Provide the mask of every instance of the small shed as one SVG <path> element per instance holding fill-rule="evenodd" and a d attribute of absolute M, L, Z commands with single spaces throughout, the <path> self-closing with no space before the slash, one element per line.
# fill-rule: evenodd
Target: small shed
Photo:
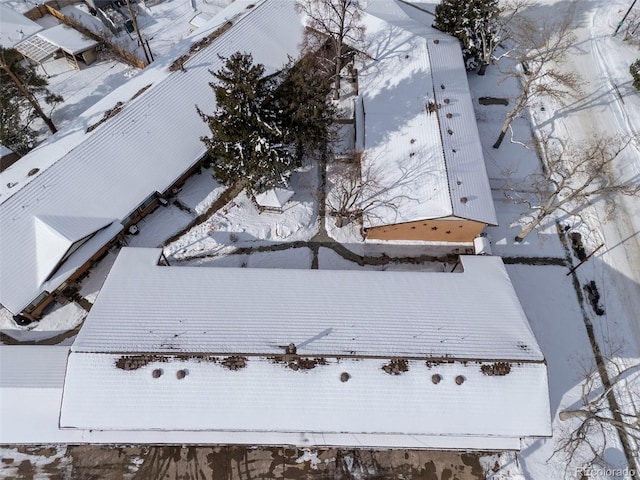
<path fill-rule="evenodd" d="M 58 52 L 62 52 L 69 62 L 74 68 L 79 69 L 79 60 L 88 65 L 92 64 L 97 58 L 97 50 L 98 42 L 88 38 L 73 28 L 61 24 L 41 32 L 16 45 L 16 49 L 26 57 L 40 64 L 45 60 Z"/>
<path fill-rule="evenodd" d="M 277 187 L 255 195 L 255 203 L 261 211 L 277 212 L 279 213 L 283 211 L 284 207 L 294 194 L 295 192 L 287 188 L 281 188 Z"/>

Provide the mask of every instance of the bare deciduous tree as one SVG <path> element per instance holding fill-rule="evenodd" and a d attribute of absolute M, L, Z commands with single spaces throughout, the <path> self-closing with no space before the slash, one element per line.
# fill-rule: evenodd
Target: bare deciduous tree
<path fill-rule="evenodd" d="M 521 92 L 515 100 L 513 109 L 508 113 L 498 138 L 494 144 L 493 148 L 499 148 L 514 119 L 525 109 L 532 106 L 533 102 L 540 97 L 547 97 L 557 101 L 562 104 L 566 98 L 580 93 L 580 78 L 577 74 L 561 71 L 560 66 L 574 42 L 575 37 L 571 29 L 571 18 L 567 17 L 559 22 L 548 23 L 521 18 L 518 24 L 517 34 L 514 35 L 516 46 L 510 55 L 514 60 L 513 68 L 506 74 L 506 78 L 516 78 L 521 80 L 522 86 Z"/>
<path fill-rule="evenodd" d="M 568 465 L 578 463 L 583 465 L 600 464 L 604 463 L 604 453 L 611 435 L 619 435 L 627 449 L 640 448 L 640 362 L 622 368 L 617 361 L 604 358 L 600 369 L 607 369 L 606 382 L 602 381 L 599 368 L 594 368 L 586 374 L 581 389 L 581 398 L 578 406 L 559 412 L 559 419 L 567 424 L 568 428 L 563 433 L 554 453 L 565 455 Z M 632 457 L 629 467 L 634 471 L 637 467 Z M 614 390 L 619 393 L 614 395 Z"/>
<path fill-rule="evenodd" d="M 502 7 L 494 25 L 479 30 L 478 34 L 480 39 L 481 65 L 478 74 L 484 75 L 489 64 L 493 61 L 497 62 L 500 58 L 496 58 L 495 53 L 499 46 L 512 38 L 512 32 L 510 26 L 517 17 L 518 13 L 530 4 L 529 0 L 510 0 Z M 505 56 L 506 54 L 499 57 Z"/>
<path fill-rule="evenodd" d="M 640 194 L 640 181 L 627 180 L 623 182 L 612 170 L 611 165 L 631 141 L 623 141 L 618 138 L 602 137 L 591 140 L 585 144 L 567 144 L 555 143 L 546 138 L 541 141 L 546 164 L 543 172 L 530 175 L 527 179 L 527 194 L 520 193 L 515 185 L 508 185 L 507 197 L 516 203 L 527 205 L 532 220 L 514 240 L 520 242 L 547 217 L 558 210 L 571 215 L 578 215 L 579 208 L 591 200 L 604 200 L 607 204 L 608 211 L 612 212 L 614 199 L 617 194 L 636 195 Z"/>
<path fill-rule="evenodd" d="M 321 46 L 329 42 L 332 50 L 331 54 L 335 87 L 335 97 L 339 99 L 340 89 L 340 75 L 350 51 L 354 48 L 362 46 L 364 38 L 364 26 L 360 23 L 362 12 L 359 0 L 297 0 L 297 5 L 300 11 L 306 16 L 307 28 L 306 48 L 315 51 L 320 50 Z"/>
<path fill-rule="evenodd" d="M 336 218 L 336 226 L 340 228 L 346 223 L 356 220 L 361 220 L 372 213 L 371 212 L 375 207 L 384 205 L 396 208 L 393 204 L 381 199 L 383 188 L 378 180 L 378 175 L 370 168 L 362 169 L 364 154 L 357 152 L 347 159 L 335 161 L 332 166 L 330 185 L 326 201 L 329 214 Z"/>

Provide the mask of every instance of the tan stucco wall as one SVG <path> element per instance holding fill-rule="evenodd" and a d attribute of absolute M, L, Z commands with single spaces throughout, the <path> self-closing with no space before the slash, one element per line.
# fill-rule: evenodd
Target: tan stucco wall
<path fill-rule="evenodd" d="M 472 242 L 475 237 L 482 232 L 486 224 L 478 222 L 461 219 L 434 219 L 371 228 L 366 231 L 366 239 L 393 240 L 408 240 L 425 241 L 448 242 Z"/>

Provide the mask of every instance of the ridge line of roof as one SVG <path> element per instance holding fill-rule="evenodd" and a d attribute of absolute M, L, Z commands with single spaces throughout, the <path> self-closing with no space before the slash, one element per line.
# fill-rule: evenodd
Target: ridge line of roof
<path fill-rule="evenodd" d="M 161 358 L 174 357 L 179 360 L 202 359 L 209 357 L 219 357 L 223 358 L 234 357 L 261 358 L 269 360 L 279 357 L 286 357 L 291 360 L 313 358 L 344 360 L 350 359 L 357 360 L 376 360 L 399 359 L 411 361 L 422 361 L 435 364 L 464 363 L 474 363 L 483 364 L 492 363 L 529 364 L 546 364 L 546 359 L 513 359 L 499 357 L 483 359 L 476 357 L 434 357 L 410 355 L 368 355 L 336 354 L 297 354 L 277 353 L 213 352 L 185 352 L 177 351 L 173 352 L 167 351 L 163 352 L 159 351 L 138 352 L 132 351 L 125 352 L 111 351 L 107 352 L 103 351 L 70 350 L 70 354 L 133 357 L 144 357 L 149 356 Z M 212 359 L 212 364 L 217 361 Z M 148 361 L 153 362 L 154 358 Z"/>
<path fill-rule="evenodd" d="M 440 109 L 436 108 L 435 114 L 438 125 L 438 130 L 440 138 L 440 147 L 442 154 L 443 163 L 447 185 L 448 195 L 450 207 L 450 215 L 455 215 L 455 212 L 453 204 L 453 194 L 450 181 L 450 172 L 448 158 L 445 149 L 445 142 L 442 127 L 442 122 L 439 114 Z M 425 48 L 427 53 L 429 65 L 429 75 L 432 81 L 433 100 L 437 107 L 437 102 L 435 80 L 433 68 L 433 64 L 431 61 L 431 51 L 429 47 L 429 42 L 427 38 L 424 38 Z"/>

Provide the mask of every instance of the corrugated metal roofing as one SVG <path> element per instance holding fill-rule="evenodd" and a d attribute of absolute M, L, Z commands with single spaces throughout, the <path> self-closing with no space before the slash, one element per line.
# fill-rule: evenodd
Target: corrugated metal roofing
<path fill-rule="evenodd" d="M 416 21 L 409 15 L 419 10 L 390 0 L 377 0 L 368 6 L 365 17 L 369 55 L 374 58 L 359 73 L 359 86 L 364 100 L 365 120 L 365 166 L 373 171 L 384 202 L 372 209 L 365 221 L 367 227 L 386 225 L 453 215 L 490 224 L 498 224 L 488 180 L 464 66 L 458 40 L 433 29 L 420 18 Z M 430 102 L 441 105 L 438 110 L 430 114 L 427 107 Z"/>
<path fill-rule="evenodd" d="M 201 352 L 221 354 L 281 354 L 289 343 L 294 343 L 301 355 L 402 356 L 424 358 L 503 359 L 541 362 L 543 357 L 500 258 L 496 257 L 462 257 L 464 273 L 345 271 L 178 267 L 157 266 L 161 250 L 122 248 L 72 348 L 76 352 Z"/>
<path fill-rule="evenodd" d="M 254 7 L 230 29 L 212 43 L 185 62 L 185 70 L 168 74 L 135 99 L 127 103 L 119 113 L 82 138 L 79 144 L 65 145 L 67 149 L 56 162 L 10 196 L 2 195 L 0 213 L 0 303 L 13 313 L 18 313 L 46 289 L 52 291 L 74 272 L 66 267 L 72 265 L 79 266 L 109 240 L 106 229 L 71 256 L 57 275 L 45 284 L 40 286 L 34 216 L 49 215 L 64 217 L 96 217 L 124 219 L 147 198 L 156 191 L 164 191 L 206 152 L 200 137 L 211 133 L 196 111 L 195 104 L 199 105 L 206 111 L 214 111 L 215 99 L 209 84 L 212 80 L 209 70 L 216 71 L 224 65 L 221 57 L 227 57 L 239 50 L 253 53 L 254 61 L 264 64 L 267 72 L 273 72 L 286 63 L 289 55 L 296 56 L 302 33 L 300 20 L 291 1 L 267 1 Z M 32 155 L 61 155 L 55 142 L 33 152 Z M 149 77 L 157 81 L 158 74 L 150 66 Z"/>
<path fill-rule="evenodd" d="M 543 363 L 511 364 L 507 375 L 487 376 L 480 369 L 492 367 L 479 363 L 445 363 L 427 366 L 424 361 L 407 361 L 407 371 L 397 375 L 388 374 L 383 369 L 388 359 L 331 359 L 308 370 L 295 370 L 265 357 L 247 359 L 244 367 L 231 371 L 220 358 L 216 361 L 165 358 L 151 362 L 135 370 L 123 370 L 115 366 L 119 355 L 72 353 L 68 362 L 60 420 L 60 427 L 106 430 L 206 430 L 217 431 L 346 433 L 524 437 L 550 434 L 550 422 L 546 367 Z M 442 377 L 437 385 L 431 380 L 434 373 Z M 151 374 L 158 368 L 162 373 L 157 379 Z M 458 386 L 455 378 L 464 376 L 464 382 Z M 180 380 L 176 373 L 181 370 L 187 375 Z M 348 380 L 342 381 L 343 373 L 349 374 Z"/>
<path fill-rule="evenodd" d="M 61 388 L 64 382 L 65 368 L 69 351 L 69 347 L 38 345 L 18 345 L 14 346 L 0 345 L 0 389 L 19 388 L 37 389 L 48 388 Z M 3 410 L 8 407 L 1 402 Z"/>
<path fill-rule="evenodd" d="M 281 431 L 177 430 L 110 430 L 59 428 L 59 423 L 68 346 L 0 346 L 0 444 L 45 444 L 49 443 L 68 444 L 227 444 L 374 447 L 390 448 L 503 450 L 520 448 L 520 439 L 516 437 L 444 435 L 373 434 Z M 102 402 L 122 389 L 119 383 L 103 398 L 77 404 L 78 411 L 70 417 L 65 416 L 63 421 L 93 422 L 91 415 L 99 415 Z M 140 384 L 135 390 L 140 397 L 132 412 L 155 399 L 142 396 L 150 391 L 143 389 L 152 364 L 130 376 Z M 297 380 L 308 372 L 294 372 L 280 365 L 262 365 L 265 359 L 251 363 L 250 377 L 254 375 L 258 368 L 275 368 L 293 375 L 277 377 L 288 380 Z M 90 396 L 104 388 L 104 383 L 94 390 L 94 384 L 99 380 L 101 373 L 98 369 L 87 375 L 88 384 L 82 387 L 82 391 Z M 341 375 L 334 368 L 310 379 L 321 385 L 326 381 L 335 392 L 335 374 Z M 190 373 L 189 380 L 197 382 L 212 379 L 209 368 L 198 368 Z M 106 360 L 100 363 L 106 367 L 106 384 L 112 385 L 119 373 L 126 375 L 131 372 L 113 372 L 107 355 L 102 355 Z M 187 368 L 187 362 L 177 362 L 160 365 L 169 383 L 178 377 L 169 377 L 172 368 Z M 430 375 L 437 367 L 428 370 L 421 364 L 409 364 L 410 372 Z M 173 412 L 162 410 L 161 404 L 153 404 L 152 409 L 154 415 L 172 416 Z M 180 399 L 172 406 L 173 410 L 184 410 L 186 404 Z M 120 400 L 106 411 L 110 415 L 125 403 Z M 80 391 L 76 391 L 65 401 L 78 403 Z M 458 371 L 468 372 L 481 366 L 476 364 L 470 369 L 457 364 Z M 367 376 L 352 376 L 350 381 L 367 382 Z M 124 394 L 128 402 L 135 393 L 132 388 Z M 204 412 L 207 423 L 215 420 L 210 412 Z M 223 380 L 228 385 L 238 379 L 232 376 Z M 450 381 L 444 370 L 438 370 L 443 376 L 443 382 Z M 194 394 L 193 382 L 185 390 Z M 211 368 L 223 369 L 220 364 L 212 364 Z M 299 411 L 299 404 L 291 408 L 291 412 Z M 468 391 L 477 389 L 478 385 L 466 384 L 472 386 Z M 351 362 L 345 361 L 340 366 L 348 366 Z M 522 418 L 529 418 L 529 409 Z M 399 377 L 389 377 L 393 383 Z M 246 417 L 248 412 L 244 411 L 239 414 Z M 152 421 L 151 417 L 145 416 L 145 421 Z M 139 418 L 130 425 L 139 424 Z M 303 385 L 309 381 L 302 377 Z M 258 382 L 267 381 L 263 376 Z M 65 403 L 66 410 L 71 403 Z M 341 411 L 337 405 L 335 411 Z"/>

